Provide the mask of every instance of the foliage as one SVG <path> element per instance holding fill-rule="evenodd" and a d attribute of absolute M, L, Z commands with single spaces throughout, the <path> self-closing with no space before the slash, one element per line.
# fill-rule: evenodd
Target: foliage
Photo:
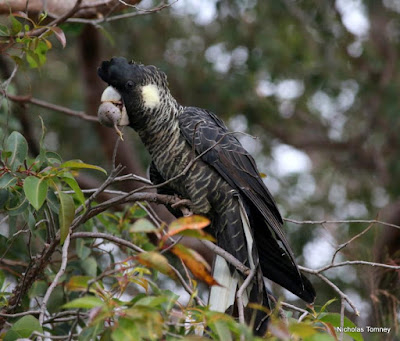
<path fill-rule="evenodd" d="M 21 64 L 24 62 L 20 55 L 24 56 L 30 67 L 35 68 L 41 67 L 46 61 L 46 53 L 52 48 L 52 44 L 48 38 L 53 35 L 54 35 L 64 48 L 67 40 L 62 29 L 56 26 L 48 26 L 43 24 L 48 15 L 45 12 L 40 15 L 37 23 L 33 20 L 24 12 L 17 12 L 9 15 L 9 26 L 0 25 L 0 37 L 2 43 L 7 44 L 7 48 L 12 51 L 11 56 L 17 64 Z M 39 31 L 42 33 L 38 36 L 31 33 L 35 31 Z M 23 19 L 21 21 L 17 19 L 17 18 Z"/>
<path fill-rule="evenodd" d="M 218 285 L 209 273 L 209 266 L 197 252 L 179 244 L 169 247 L 167 242 L 172 236 L 187 235 L 212 240 L 202 229 L 210 223 L 206 218 L 195 216 L 179 218 L 167 226 L 156 227 L 146 218 L 147 214 L 143 206 L 134 205 L 119 212 L 105 211 L 84 224 L 83 230 L 104 232 L 133 241 L 139 251 L 134 252 L 120 245 L 108 251 L 106 242 L 99 239 L 87 242 L 83 239 L 76 239 L 75 254 L 68 254 L 68 264 L 61 280 L 46 303 L 45 309 L 52 316 L 40 323 L 36 316 L 29 314 L 13 321 L 3 340 L 15 340 L 23 337 L 28 338 L 45 332 L 55 336 L 64 334 L 66 330 L 79 326 L 82 330 L 78 340 L 91 340 L 99 337 L 104 340 L 191 340 L 195 334 L 202 335 L 194 339 L 232 340 L 241 336 L 248 340 L 256 340 L 249 327 L 239 323 L 226 314 L 211 311 L 197 303 L 198 292 L 196 279 L 188 278 L 192 293 L 187 303 L 180 301 L 180 296 L 169 289 L 161 288 L 166 276 L 178 283 L 177 272 L 171 264 L 176 263 L 173 255 L 177 256 L 196 278 L 211 285 Z M 64 162 L 56 153 L 47 151 L 42 144 L 40 153 L 35 159 L 29 158 L 27 142 L 21 134 L 14 131 L 6 139 L 1 161 L 1 212 L 9 219 L 10 238 L 2 237 L 2 245 L 8 245 L 1 257 L 30 263 L 32 255 L 58 234 L 61 245 L 68 235 L 74 235 L 70 228 L 80 207 L 86 209 L 80 211 L 83 216 L 88 209 L 86 199 L 75 178 L 79 170 L 88 169 L 105 172 L 102 168 L 75 160 Z M 288 335 L 305 340 L 313 340 L 317 334 L 330 335 L 335 340 L 334 327 L 341 326 L 334 314 L 325 314 L 324 307 L 318 315 L 315 311 L 302 323 L 290 317 L 288 327 L 276 316 L 272 316 L 269 340 Z M 24 297 L 18 310 L 24 311 L 45 297 L 50 282 L 54 280 L 57 264 L 52 262 L 47 265 L 41 277 L 31 282 L 28 295 Z M 11 293 L 6 289 L 4 271 L 1 277 L 1 307 L 7 307 Z M 149 234 L 158 235 L 158 244 L 151 243 Z M 65 321 L 61 318 L 66 312 L 71 318 Z M 28 248 L 16 247 L 28 241 Z M 346 318 L 344 326 L 353 325 Z M 30 237 L 25 238 L 22 232 Z"/>

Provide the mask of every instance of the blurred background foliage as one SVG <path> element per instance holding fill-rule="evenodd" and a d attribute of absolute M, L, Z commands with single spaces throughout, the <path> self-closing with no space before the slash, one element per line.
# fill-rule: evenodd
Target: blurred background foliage
<path fill-rule="evenodd" d="M 105 86 L 96 76 L 96 70 L 101 60 L 119 56 L 157 66 L 167 74 L 171 92 L 181 104 L 207 108 L 216 113 L 234 130 L 242 131 L 257 137 L 239 136 L 243 143 L 254 155 L 261 171 L 267 175 L 265 182 L 272 192 L 284 217 L 299 220 L 377 219 L 400 225 L 399 95 L 400 91 L 399 57 L 400 45 L 400 0 L 277 0 L 273 1 L 251 0 L 179 0 L 156 14 L 137 11 L 140 15 L 95 26 L 69 21 L 60 26 L 66 34 L 67 45 L 64 49 L 52 38 L 53 46 L 43 67 L 32 69 L 22 66 L 8 90 L 11 94 L 26 94 L 95 116 L 100 96 Z M 42 116 L 48 131 L 45 142 L 48 149 L 58 152 L 65 159 L 79 159 L 108 169 L 116 135 L 97 124 L 35 106 L 23 106 L 3 100 L 0 119 L 2 136 L 14 129 L 21 131 L 33 147 L 40 137 L 41 125 L 38 116 Z M 325 274 L 356 302 L 361 313 L 360 317 L 353 316 L 350 307 L 346 313 L 360 326 L 371 325 L 398 328 L 399 316 L 399 273 L 358 266 L 333 269 Z M 329 264 L 336 247 L 366 228 L 369 224 L 341 223 L 313 225 L 286 223 L 286 232 L 300 263 L 314 268 Z M 377 225 L 364 236 L 344 249 L 338 260 L 364 260 L 399 264 L 400 230 Z M 134 133 L 125 131 L 125 143 L 119 157 L 130 162 L 127 170 L 143 175 L 150 159 Z M 311 278 L 318 292 L 317 304 L 322 304 L 334 296 L 334 292 L 316 278 Z M 7 55 L 1 55 L 1 68 L 4 79 L 13 67 Z M 138 4 L 139 8 L 153 8 L 157 2 L 145 0 Z M 90 187 L 96 180 L 92 178 L 81 178 L 81 185 Z M 292 295 L 285 293 L 287 300 L 296 301 Z"/>

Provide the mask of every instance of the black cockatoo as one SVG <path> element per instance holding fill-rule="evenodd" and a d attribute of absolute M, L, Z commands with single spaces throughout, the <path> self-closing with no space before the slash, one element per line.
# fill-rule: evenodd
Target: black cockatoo
<path fill-rule="evenodd" d="M 176 194 L 190 200 L 193 213 L 207 216 L 211 220 L 210 230 L 220 246 L 250 268 L 255 269 L 256 275 L 244 298 L 245 305 L 250 302 L 269 307 L 269 302 L 263 278 L 264 276 L 282 286 L 309 303 L 313 302 L 316 294 L 312 285 L 299 271 L 290 247 L 281 229 L 283 222 L 273 198 L 262 180 L 252 157 L 218 117 L 210 111 L 195 107 L 186 107 L 179 104 L 169 91 L 166 75 L 154 66 L 146 66 L 128 61 L 124 58 L 113 58 L 109 61 L 104 61 L 98 69 L 98 74 L 110 87 L 105 90 L 99 112 L 100 120 L 109 125 L 129 125 L 137 132 L 152 158 L 150 169 L 152 182 L 160 183 L 175 177 L 182 173 L 191 160 L 197 157 L 191 168 L 183 175 L 168 183 L 167 187 L 161 187 L 160 191 Z M 227 264 L 223 258 L 217 256 L 214 263 L 213 276 L 223 286 L 212 286 L 208 303 L 212 310 L 234 312 L 236 293 L 244 278 Z M 267 319 L 263 311 L 256 312 L 254 329 L 257 334 L 262 334 L 266 331 Z"/>

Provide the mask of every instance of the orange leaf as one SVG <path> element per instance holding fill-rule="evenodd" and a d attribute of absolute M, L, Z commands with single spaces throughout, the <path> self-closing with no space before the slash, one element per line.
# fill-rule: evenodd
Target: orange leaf
<path fill-rule="evenodd" d="M 183 231 L 188 230 L 200 230 L 204 228 L 210 224 L 210 220 L 208 218 L 198 215 L 191 215 L 193 216 L 182 217 L 177 219 L 170 224 L 168 228 L 168 233 L 164 236 L 164 240 Z"/>
<path fill-rule="evenodd" d="M 178 244 L 172 248 L 171 251 L 173 253 L 183 261 L 183 262 L 189 269 L 196 278 L 204 282 L 210 286 L 215 285 L 220 285 L 212 276 L 210 272 L 210 266 L 199 253 L 180 244 Z"/>

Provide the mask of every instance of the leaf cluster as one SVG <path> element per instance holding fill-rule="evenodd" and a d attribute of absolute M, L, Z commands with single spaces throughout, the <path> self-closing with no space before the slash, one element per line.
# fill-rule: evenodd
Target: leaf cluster
<path fill-rule="evenodd" d="M 23 65 L 25 59 L 30 68 L 38 68 L 45 64 L 47 52 L 53 47 L 49 37 L 54 35 L 64 48 L 66 44 L 66 39 L 63 31 L 60 27 L 43 24 L 46 20 L 47 16 L 46 12 L 40 14 L 37 23 L 24 12 L 16 12 L 9 15 L 9 25 L 0 25 L 0 40 L 4 45 L 2 47 L 18 65 Z"/>

